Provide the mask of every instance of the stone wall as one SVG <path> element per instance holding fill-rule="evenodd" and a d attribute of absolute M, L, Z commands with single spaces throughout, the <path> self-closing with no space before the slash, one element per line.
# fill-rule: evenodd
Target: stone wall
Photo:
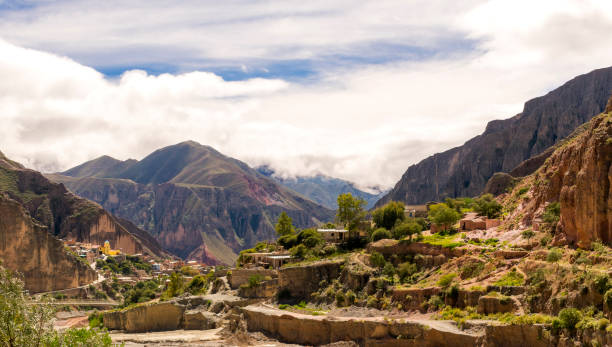
<path fill-rule="evenodd" d="M 242 284 L 247 283 L 249 278 L 252 276 L 257 275 L 264 277 L 268 276 L 274 278 L 278 277 L 278 273 L 276 270 L 268 269 L 233 269 L 230 276 L 228 276 L 229 283 L 231 288 L 235 289 L 239 288 Z"/>

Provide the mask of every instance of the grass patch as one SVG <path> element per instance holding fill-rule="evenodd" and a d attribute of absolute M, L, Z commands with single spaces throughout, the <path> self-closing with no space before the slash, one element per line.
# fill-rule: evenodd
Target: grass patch
<path fill-rule="evenodd" d="M 459 241 L 455 241 L 458 235 L 456 234 L 446 235 L 442 235 L 436 232 L 436 234 L 425 236 L 421 239 L 421 242 L 433 245 L 441 246 L 447 248 L 451 249 L 465 245 L 467 243 Z"/>
<path fill-rule="evenodd" d="M 523 276 L 514 269 L 513 270 L 507 273 L 494 283 L 494 285 L 499 286 L 520 286 L 524 284 L 525 280 Z"/>

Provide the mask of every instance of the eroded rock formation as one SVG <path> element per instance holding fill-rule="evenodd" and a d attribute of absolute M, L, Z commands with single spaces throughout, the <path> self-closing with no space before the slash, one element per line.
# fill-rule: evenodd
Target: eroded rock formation
<path fill-rule="evenodd" d="M 590 121 L 580 134 L 568 140 L 560 146 L 555 151 L 535 174 L 525 180 L 519 187 L 530 187 L 529 198 L 520 204 L 515 215 L 520 214 L 525 224 L 531 224 L 535 218 L 540 216 L 549 203 L 559 202 L 561 210 L 558 231 L 565 236 L 568 242 L 576 244 L 581 247 L 589 247 L 593 241 L 600 240 L 607 244 L 612 245 L 612 113 L 605 113 Z"/>
<path fill-rule="evenodd" d="M 4 267 L 22 274 L 24 279 L 26 289 L 32 293 L 36 293 L 83 286 L 96 280 L 97 276 L 96 272 L 87 265 L 65 250 L 62 242 L 49 233 L 47 228 L 34 221 L 21 205 L 4 194 L 0 192 L 0 259 Z"/>

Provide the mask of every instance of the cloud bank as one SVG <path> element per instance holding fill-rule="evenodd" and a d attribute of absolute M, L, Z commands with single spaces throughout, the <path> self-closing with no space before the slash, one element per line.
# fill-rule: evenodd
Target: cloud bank
<path fill-rule="evenodd" d="M 425 1 L 421 2 L 387 1 L 368 2 L 340 1 L 284 2 L 280 8 L 267 2 L 230 1 L 223 5 L 187 2 L 180 7 L 166 8 L 159 2 L 133 3 L 126 7 L 107 2 L 53 2 L 0 11 L 0 77 L 0 150 L 26 165 L 47 172 L 63 170 L 106 153 L 119 159 L 142 158 L 157 148 L 192 139 L 252 165 L 268 164 L 284 176 L 323 174 L 350 180 L 362 186 L 392 187 L 409 165 L 437 152 L 456 146 L 483 131 L 488 120 L 509 117 L 521 111 L 523 102 L 548 91 L 576 75 L 612 64 L 612 8 L 609 1 L 477 1 L 448 6 L 448 2 Z M 172 64 L 172 73 L 155 74 L 130 68 L 115 77 L 97 71 L 105 67 L 142 66 Z M 219 66 L 234 64 L 244 74 L 240 80 L 228 80 Z M 300 60 L 315 72 L 306 79 L 295 79 L 293 73 L 301 69 Z M 284 74 L 267 76 L 264 69 L 277 67 L 280 61 L 290 67 Z M 257 69 L 257 79 L 248 73 Z"/>

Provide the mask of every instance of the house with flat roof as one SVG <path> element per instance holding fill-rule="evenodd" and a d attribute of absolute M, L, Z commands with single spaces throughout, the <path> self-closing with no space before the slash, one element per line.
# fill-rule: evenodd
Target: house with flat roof
<path fill-rule="evenodd" d="M 317 229 L 317 231 L 323 238 L 326 242 L 335 243 L 342 242 L 346 240 L 348 240 L 349 234 L 348 235 L 348 230 L 342 229 Z"/>

